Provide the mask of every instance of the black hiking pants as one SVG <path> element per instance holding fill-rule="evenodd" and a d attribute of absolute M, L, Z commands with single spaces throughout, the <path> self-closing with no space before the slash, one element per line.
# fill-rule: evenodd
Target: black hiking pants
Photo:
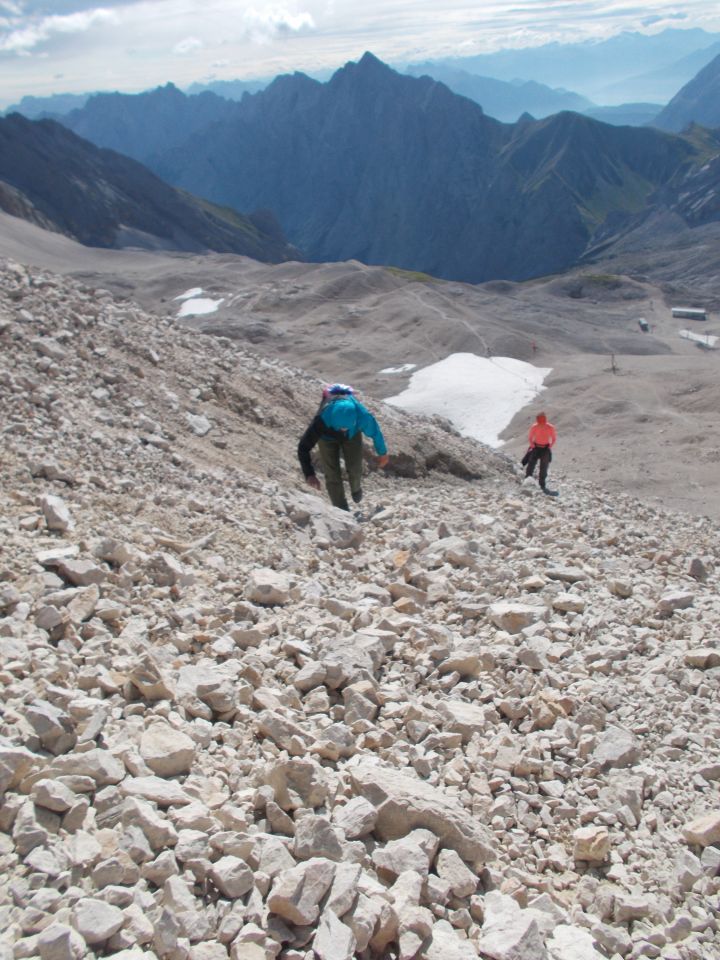
<path fill-rule="evenodd" d="M 536 464 L 539 462 L 540 466 L 539 473 L 539 484 L 541 488 L 545 489 L 547 474 L 552 455 L 550 446 L 535 445 L 529 452 L 526 470 L 526 477 L 533 476 Z"/>

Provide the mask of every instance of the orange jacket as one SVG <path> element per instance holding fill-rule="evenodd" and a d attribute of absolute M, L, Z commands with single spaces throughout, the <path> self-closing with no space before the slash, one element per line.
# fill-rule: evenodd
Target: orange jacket
<path fill-rule="evenodd" d="M 530 429 L 528 437 L 531 446 L 539 445 L 552 447 L 557 439 L 557 434 L 553 425 L 546 421 L 538 421 L 534 423 Z"/>

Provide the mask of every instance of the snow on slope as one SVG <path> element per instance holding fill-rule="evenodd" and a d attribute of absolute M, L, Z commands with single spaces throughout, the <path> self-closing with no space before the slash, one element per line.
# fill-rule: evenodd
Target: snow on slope
<path fill-rule="evenodd" d="M 461 434 L 495 447 L 503 445 L 499 435 L 511 421 L 517 412 L 532 401 L 542 391 L 544 378 L 551 372 L 551 368 L 539 368 L 523 361 L 505 357 L 484 358 L 470 353 L 457 353 L 414 373 L 406 390 L 384 402 L 414 413 L 444 416 Z"/>

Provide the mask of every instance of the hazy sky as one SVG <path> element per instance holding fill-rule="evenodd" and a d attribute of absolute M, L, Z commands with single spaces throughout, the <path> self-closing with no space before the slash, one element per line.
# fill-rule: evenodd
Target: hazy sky
<path fill-rule="evenodd" d="M 119 89 L 133 93 L 171 80 L 181 86 L 197 80 L 267 77 L 283 72 L 335 68 L 369 50 L 385 61 L 415 60 L 451 54 L 467 55 L 508 47 L 609 36 L 622 30 L 657 31 L 669 26 L 720 30 L 720 4 L 715 0 L 685 0 L 681 2 L 613 0 L 407 0 L 237 0 L 0 0 L 0 107 L 16 101 L 23 95 Z"/>

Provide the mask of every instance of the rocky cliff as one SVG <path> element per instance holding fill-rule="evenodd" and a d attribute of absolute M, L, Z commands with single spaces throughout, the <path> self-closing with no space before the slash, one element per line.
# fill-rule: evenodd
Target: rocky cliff
<path fill-rule="evenodd" d="M 0 206 L 7 212 L 69 236 L 91 247 L 138 247 L 200 252 L 209 250 L 242 254 L 262 260 L 277 262 L 301 256 L 285 242 L 280 229 L 265 215 L 244 216 L 231 209 L 218 207 L 169 186 L 136 161 L 85 141 L 54 121 L 32 121 L 17 114 L 0 119 Z"/>
<path fill-rule="evenodd" d="M 125 154 L 145 164 L 153 154 L 164 154 L 182 144 L 195 132 L 233 115 L 236 106 L 230 101 L 209 91 L 187 96 L 169 82 L 161 87 L 135 95 L 116 93 L 102 93 L 93 95 L 85 104 L 59 118 L 62 123 L 78 135 L 98 145 Z"/>
<path fill-rule="evenodd" d="M 367 474 L 364 520 L 334 510 L 299 484 L 294 442 L 317 402 L 319 384 L 282 363 L 263 361 L 236 342 L 191 334 L 100 291 L 7 261 L 0 270 L 0 394 L 3 410 L 0 600 L 0 847 L 3 956 L 191 960 L 392 957 L 594 960 L 616 957 L 710 960 L 718 955 L 720 670 L 717 529 L 712 523 L 658 511 L 579 483 L 554 502 L 520 481 L 509 462 L 443 428 L 371 403 L 386 431 L 392 456 L 389 475 Z"/>

